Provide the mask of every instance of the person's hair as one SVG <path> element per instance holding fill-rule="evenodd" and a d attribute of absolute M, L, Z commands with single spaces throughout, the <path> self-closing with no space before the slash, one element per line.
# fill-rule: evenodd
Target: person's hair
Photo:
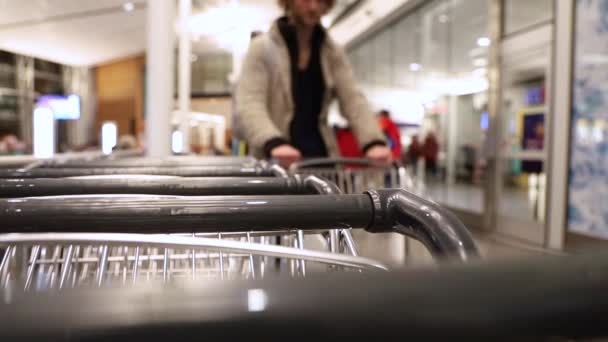
<path fill-rule="evenodd" d="M 292 0 L 277 0 L 279 7 L 280 7 L 286 12 L 288 11 Z M 334 0 L 324 0 L 327 4 L 327 9 L 328 11 L 332 9 L 334 6 L 336 1 Z"/>
<path fill-rule="evenodd" d="M 384 109 L 383 109 L 379 111 L 379 115 L 383 116 L 384 117 L 390 117 L 390 112 L 388 110 Z"/>

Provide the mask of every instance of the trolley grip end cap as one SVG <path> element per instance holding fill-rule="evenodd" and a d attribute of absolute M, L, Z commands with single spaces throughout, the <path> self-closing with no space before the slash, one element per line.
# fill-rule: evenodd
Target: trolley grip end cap
<path fill-rule="evenodd" d="M 387 202 L 385 196 L 381 196 L 377 190 L 369 190 L 365 192 L 369 197 L 372 203 L 373 213 L 372 220 L 368 226 L 365 230 L 371 233 L 380 233 L 393 232 L 393 224 L 388 214 L 387 206 Z"/>

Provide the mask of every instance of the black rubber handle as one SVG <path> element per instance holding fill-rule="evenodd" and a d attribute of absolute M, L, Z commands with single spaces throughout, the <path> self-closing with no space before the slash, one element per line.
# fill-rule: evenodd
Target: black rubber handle
<path fill-rule="evenodd" d="M 84 178 L 36 178 L 14 179 L 0 179 L 0 198 L 7 198 L 41 196 L 112 194 L 140 194 L 186 196 L 235 195 L 279 195 L 307 193 L 315 193 L 306 189 L 299 178 L 293 177 L 284 178 L 280 177 L 185 177 L 163 176 L 133 176 L 118 175 L 114 176 L 91 176 Z M 311 186 L 310 190 L 315 190 Z"/>
<path fill-rule="evenodd" d="M 335 184 L 320 177 L 310 175 L 302 177 L 298 175 L 283 177 L 192 177 L 125 175 L 103 175 L 101 176 L 89 176 L 77 178 L 36 178 L 14 179 L 0 179 L 0 198 L 10 198 L 44 196 L 79 195 L 138 194 L 181 196 L 245 195 L 277 195 L 300 194 L 341 194 L 340 190 Z"/>
<path fill-rule="evenodd" d="M 271 196 L 222 196 L 194 197 L 125 195 L 36 197 L 0 200 L 0 232 L 112 232 L 159 233 L 261 231 L 295 229 L 308 230 L 346 228 L 365 228 L 372 233 L 397 232 L 414 238 L 424 243 L 434 255 L 464 261 L 477 257 L 478 253 L 472 238 L 465 226 L 452 214 L 438 205 L 403 190 L 386 190 L 370 191 L 366 194 L 344 195 L 332 195 L 336 190 L 329 183 L 311 178 L 308 185 L 327 195 Z"/>
<path fill-rule="evenodd" d="M 352 227 L 365 228 L 371 223 L 374 210 L 368 194 L 354 195 L 300 195 L 278 196 L 197 196 L 187 197 L 146 195 L 96 195 L 41 197 L 35 197 L 16 199 L 0 199 L 0 233 L 23 232 L 115 232 L 148 233 L 223 232 L 298 229 L 306 230 L 346 228 Z"/>
<path fill-rule="evenodd" d="M 372 166 L 372 162 L 370 160 L 363 158 L 343 158 L 340 157 L 336 158 L 319 158 L 307 159 L 300 162 L 297 162 L 291 165 L 290 170 L 291 172 L 295 172 L 302 169 L 318 167 L 322 167 L 342 165 L 346 164 L 362 166 Z"/>
<path fill-rule="evenodd" d="M 313 341 L 326 340 L 481 341 L 544 341 L 591 340 L 608 336 L 608 272 L 608 253 L 597 253 L 561 257 L 528 257 L 515 260 L 444 266 L 440 269 L 397 271 L 385 273 L 330 273 L 307 278 L 289 279 L 271 277 L 261 280 L 199 281 L 186 285 L 179 283 L 164 287 L 156 284 L 131 288 L 69 289 L 37 293 L 14 287 L 0 290 L 0 340 L 5 341 L 37 340 L 120 341 L 163 341 L 202 336 L 214 341 L 260 340 L 269 341 L 286 341 L 294 338 Z"/>
<path fill-rule="evenodd" d="M 43 168 L 129 168 L 152 167 L 176 167 L 199 166 L 223 166 L 227 165 L 240 166 L 254 166 L 259 163 L 252 157 L 207 156 L 203 157 L 186 156 L 159 158 L 126 158 L 114 160 L 108 159 L 52 161 L 52 160 L 39 166 Z"/>
<path fill-rule="evenodd" d="M 10 169 L 0 170 L 0 178 L 10 179 L 21 178 L 51 178 L 74 177 L 78 176 L 132 174 L 143 175 L 165 175 L 185 177 L 247 177 L 274 176 L 275 172 L 269 167 L 256 166 L 252 167 L 246 167 L 231 165 L 223 166 L 195 166 L 173 167 L 144 167 L 102 168 L 34 168 L 30 170 L 18 169 Z"/>

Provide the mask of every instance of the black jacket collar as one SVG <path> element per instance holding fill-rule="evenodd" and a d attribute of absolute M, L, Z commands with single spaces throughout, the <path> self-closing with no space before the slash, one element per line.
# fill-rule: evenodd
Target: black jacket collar
<path fill-rule="evenodd" d="M 286 16 L 277 19 L 277 26 L 288 48 L 292 62 L 297 59 L 298 53 L 299 55 L 298 47 L 296 29 L 295 25 L 291 24 Z M 319 52 L 322 45 L 326 37 L 326 33 L 324 28 L 319 24 L 317 24 L 313 32 L 311 46 L 311 51 L 315 54 Z"/>

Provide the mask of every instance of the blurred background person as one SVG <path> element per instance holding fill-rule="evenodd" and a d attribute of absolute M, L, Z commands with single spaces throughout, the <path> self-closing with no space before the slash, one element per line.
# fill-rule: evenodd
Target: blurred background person
<path fill-rule="evenodd" d="M 388 146 L 391 150 L 393 159 L 397 160 L 401 159 L 402 148 L 401 137 L 398 126 L 395 123 L 391 118 L 389 110 L 382 109 L 378 114 L 378 120 L 380 127 L 384 133 L 387 140 Z"/>
<path fill-rule="evenodd" d="M 413 135 L 412 138 L 411 142 L 408 148 L 407 155 L 407 161 L 409 165 L 413 168 L 415 168 L 423 152 L 423 147 L 419 140 L 419 139 L 418 135 Z"/>
<path fill-rule="evenodd" d="M 437 173 L 437 162 L 440 148 L 438 140 L 433 132 L 429 132 L 426 137 L 422 148 L 426 169 L 429 174 L 434 177 Z"/>
<path fill-rule="evenodd" d="M 355 84 L 352 71 L 344 51 L 334 43 L 320 23 L 321 19 L 334 5 L 334 0 L 279 0 L 279 5 L 285 10 L 285 15 L 274 22 L 268 33 L 252 41 L 244 61 L 236 95 L 237 105 L 238 125 L 255 156 L 275 159 L 283 166 L 287 167 L 300 158 L 334 156 L 339 155 L 336 139 L 331 128 L 326 124 L 329 105 L 335 93 L 340 105 L 341 111 L 348 121 L 365 156 L 378 165 L 388 165 L 392 160 L 392 155 L 379 128 L 369 110 L 367 102 Z"/>
<path fill-rule="evenodd" d="M 8 134 L 1 139 L 0 148 L 0 154 L 17 155 L 25 153 L 26 149 L 26 144 L 18 139 L 14 134 Z"/>

